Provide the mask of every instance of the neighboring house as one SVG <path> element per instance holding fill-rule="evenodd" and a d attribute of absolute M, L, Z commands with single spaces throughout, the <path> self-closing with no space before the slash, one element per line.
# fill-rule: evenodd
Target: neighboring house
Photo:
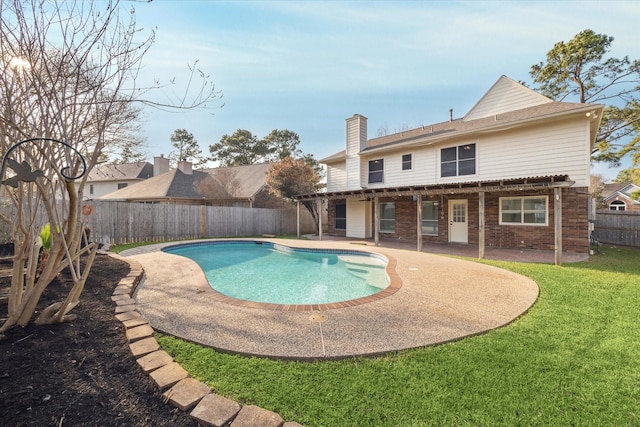
<path fill-rule="evenodd" d="M 367 139 L 367 118 L 357 114 L 346 120 L 346 149 L 319 161 L 327 166 L 327 192 L 300 196 L 296 200 L 328 200 L 328 233 L 355 238 L 374 238 L 377 244 L 379 237 L 417 241 L 419 251 L 423 242 L 462 243 L 477 244 L 482 258 L 486 246 L 506 248 L 526 248 L 556 251 L 556 263 L 562 251 L 589 254 L 589 229 L 588 216 L 590 169 L 590 157 L 602 115 L 603 105 L 555 102 L 503 75 L 464 117 L 454 120 L 451 111 L 449 121 L 372 139 Z"/>
<path fill-rule="evenodd" d="M 613 211 L 636 211 L 640 212 L 640 200 L 632 198 L 632 194 L 636 192 L 640 192 L 640 186 L 630 183 L 612 183 L 610 184 L 605 184 L 602 192 L 601 193 L 602 204 L 607 206 L 607 209 Z"/>
<path fill-rule="evenodd" d="M 138 162 L 134 163 L 112 164 L 100 164 L 95 166 L 89 174 L 87 180 L 85 187 L 85 198 L 90 199 L 94 199 L 149 178 L 153 176 L 153 165 L 148 162 Z"/>
<path fill-rule="evenodd" d="M 198 170 L 192 170 L 192 162 L 180 161 L 176 169 L 169 169 L 168 159 L 157 156 L 154 160 L 154 169 L 159 172 L 151 178 L 136 184 L 102 196 L 99 200 L 115 200 L 132 202 L 155 203 L 190 204 L 218 206 L 278 208 L 288 205 L 283 200 L 269 193 L 266 183 L 266 176 L 271 164 L 262 164 Z"/>

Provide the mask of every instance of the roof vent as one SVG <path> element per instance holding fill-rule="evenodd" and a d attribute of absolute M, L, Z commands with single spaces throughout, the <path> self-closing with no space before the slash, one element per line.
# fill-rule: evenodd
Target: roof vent
<path fill-rule="evenodd" d="M 449 121 L 452 122 L 453 118 L 453 109 L 449 109 Z"/>

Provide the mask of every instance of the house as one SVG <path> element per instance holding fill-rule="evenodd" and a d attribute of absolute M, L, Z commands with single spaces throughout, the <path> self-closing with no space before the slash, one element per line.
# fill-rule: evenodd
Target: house
<path fill-rule="evenodd" d="M 99 200 L 112 200 L 132 202 L 155 203 L 190 204 L 218 206 L 280 208 L 291 204 L 269 193 L 266 183 L 266 176 L 271 164 L 261 164 L 198 170 L 194 170 L 190 161 L 179 161 L 175 169 L 169 169 L 169 159 L 162 157 L 154 157 L 154 176 L 136 184 L 102 196 Z"/>
<path fill-rule="evenodd" d="M 632 183 L 612 183 L 610 184 L 605 184 L 601 194 L 602 204 L 607 206 L 607 209 L 613 211 L 633 211 L 640 212 L 640 200 L 632 197 L 632 193 L 640 192 L 640 186 Z"/>
<path fill-rule="evenodd" d="M 153 165 L 148 162 L 138 162 L 134 163 L 112 164 L 100 164 L 95 166 L 88 175 L 86 185 L 89 194 L 85 194 L 86 198 L 91 199 L 97 198 L 149 178 L 153 176 Z"/>
<path fill-rule="evenodd" d="M 371 139 L 367 138 L 367 118 L 357 114 L 346 120 L 346 149 L 321 160 L 327 167 L 327 193 L 300 195 L 297 200 L 324 200 L 327 204 L 329 223 L 326 231 L 330 234 L 362 239 L 373 238 L 378 245 L 380 237 L 417 241 L 417 249 L 421 250 L 423 241 L 478 245 L 480 257 L 484 256 L 484 247 L 525 248 L 556 251 L 556 263 L 560 263 L 562 251 L 589 254 L 588 191 L 590 176 L 590 156 L 602 115 L 603 105 L 555 102 L 503 75 L 463 118 L 453 119 L 452 110 L 448 121 Z"/>

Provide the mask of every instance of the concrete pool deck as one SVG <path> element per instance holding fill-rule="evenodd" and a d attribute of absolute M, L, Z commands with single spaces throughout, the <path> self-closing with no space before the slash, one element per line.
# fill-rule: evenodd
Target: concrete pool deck
<path fill-rule="evenodd" d="M 361 355 L 373 355 L 442 343 L 485 332 L 507 324 L 528 310 L 538 297 L 539 287 L 531 279 L 502 269 L 459 259 L 401 249 L 355 245 L 347 241 L 319 241 L 276 239 L 246 239 L 268 241 L 292 247 L 358 250 L 378 253 L 396 260 L 396 272 L 403 285 L 392 295 L 363 304 L 320 311 L 285 311 L 243 306 L 221 301 L 214 294 L 199 266 L 189 259 L 162 252 L 162 248 L 176 243 L 144 246 L 122 252 L 121 256 L 133 258 L 142 265 L 145 275 L 134 295 L 137 309 L 154 329 L 222 351 L 250 355 L 299 360 L 340 358 Z"/>

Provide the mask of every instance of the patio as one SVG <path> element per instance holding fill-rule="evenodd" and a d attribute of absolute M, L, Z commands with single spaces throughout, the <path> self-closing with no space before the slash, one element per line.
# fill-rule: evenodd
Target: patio
<path fill-rule="evenodd" d="M 521 262 L 530 262 L 554 264 L 555 260 L 555 253 L 551 251 L 524 249 L 508 249 L 493 247 L 485 247 L 485 259 L 499 260 Z M 447 243 L 423 243 L 422 252 L 426 253 L 448 255 L 471 258 L 478 258 L 479 249 L 477 245 L 473 244 Z M 388 239 L 380 238 L 378 247 L 384 247 L 416 251 L 416 242 L 393 239 Z M 323 235 L 321 240 L 325 241 L 348 242 L 355 245 L 363 245 L 375 247 L 374 239 L 358 239 L 341 237 L 335 236 Z M 562 253 L 562 261 L 570 263 L 584 261 L 588 260 L 588 256 L 583 254 L 567 253 Z M 317 241 L 319 239 L 317 235 L 305 235 L 304 238 Z"/>
<path fill-rule="evenodd" d="M 216 299 L 201 269 L 192 260 L 162 252 L 163 244 L 139 247 L 120 253 L 141 262 L 146 275 L 135 294 L 137 308 L 154 329 L 227 352 L 275 358 L 305 360 L 340 358 L 362 355 L 375 355 L 447 342 L 482 333 L 508 324 L 528 310 L 538 297 L 538 285 L 528 278 L 487 265 L 400 248 L 399 242 L 389 242 L 379 247 L 372 247 L 369 242 L 263 239 L 294 247 L 360 250 L 380 253 L 397 262 L 396 272 L 402 281 L 402 287 L 393 295 L 365 304 L 321 311 L 280 311 L 230 304 Z"/>

